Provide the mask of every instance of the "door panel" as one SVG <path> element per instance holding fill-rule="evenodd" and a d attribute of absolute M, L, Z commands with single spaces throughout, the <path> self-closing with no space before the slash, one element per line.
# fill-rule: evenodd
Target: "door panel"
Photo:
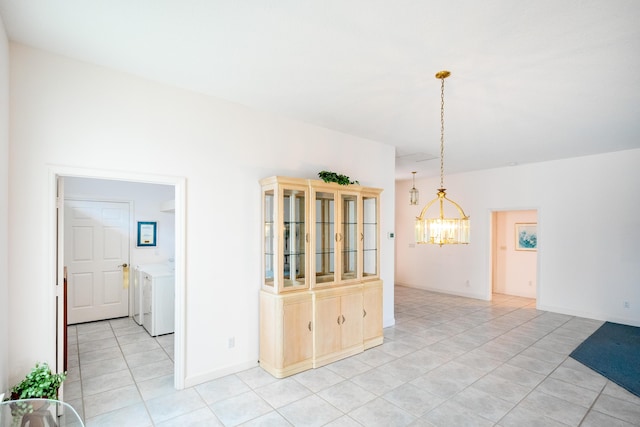
<path fill-rule="evenodd" d="M 361 345 L 363 340 L 363 294 L 359 291 L 358 293 L 348 294 L 341 297 L 341 309 L 343 320 L 341 334 L 341 344 L 343 349 L 345 349 L 355 345 Z"/>
<path fill-rule="evenodd" d="M 76 226 L 72 228 L 72 239 L 73 245 L 72 256 L 72 260 L 77 262 L 84 261 L 90 261 L 93 256 L 93 227 L 86 227 Z"/>
<path fill-rule="evenodd" d="M 78 201 L 66 200 L 65 205 L 65 264 L 68 270 L 68 324 L 85 322 L 127 316 L 129 307 L 128 294 L 128 287 L 124 286 L 122 265 L 129 262 L 129 204 L 117 202 Z"/>
<path fill-rule="evenodd" d="M 312 316 L 312 308 L 311 301 L 297 303 L 284 305 L 284 365 L 285 367 L 311 358 L 313 353 L 312 328 L 310 324 Z"/>
<path fill-rule="evenodd" d="M 104 260 L 113 260 L 118 261 L 123 258 L 124 255 L 122 251 L 123 249 L 120 244 L 122 236 L 121 229 L 113 227 L 104 227 Z"/>
<path fill-rule="evenodd" d="M 92 273 L 80 273 L 76 274 L 72 274 L 69 281 L 75 284 L 72 290 L 71 299 L 75 308 L 91 307 L 93 300 L 93 291 L 94 289 L 93 284 L 94 282 Z"/>
<path fill-rule="evenodd" d="M 104 285 L 103 289 L 103 302 L 105 305 L 118 304 L 121 302 L 121 297 L 123 285 L 122 271 L 118 270 L 113 271 L 103 272 L 103 281 Z"/>
<path fill-rule="evenodd" d="M 364 296 L 364 313 L 363 311 L 364 319 L 364 339 L 365 341 L 370 339 L 383 336 L 382 317 L 383 319 L 383 304 L 382 306 L 383 291 L 381 283 L 378 285 L 369 285 L 365 287 Z"/>
<path fill-rule="evenodd" d="M 314 326 L 316 328 L 315 337 L 315 347 L 316 357 L 332 353 L 340 350 L 341 346 L 340 335 L 340 321 L 341 323 L 340 300 L 339 296 L 329 298 L 317 298 L 315 307 L 316 311 Z"/>

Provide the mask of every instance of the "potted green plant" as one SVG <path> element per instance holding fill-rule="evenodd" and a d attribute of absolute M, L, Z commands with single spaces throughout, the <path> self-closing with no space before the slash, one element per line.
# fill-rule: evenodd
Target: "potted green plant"
<path fill-rule="evenodd" d="M 66 379 L 67 373 L 54 374 L 47 363 L 38 363 L 25 378 L 11 389 L 11 394 L 10 399 L 13 400 L 33 398 L 52 399 L 57 399 L 58 395 L 58 390 L 63 381 Z"/>
<path fill-rule="evenodd" d="M 348 176 L 329 171 L 323 170 L 318 173 L 318 175 L 323 181 L 328 183 L 332 182 L 337 183 L 340 185 L 359 184 L 358 180 L 351 180 Z"/>
<path fill-rule="evenodd" d="M 66 378 L 67 373 L 54 374 L 47 363 L 38 363 L 22 381 L 10 389 L 10 396 L 4 400 L 36 399 L 52 399 L 57 400 L 59 387 Z M 48 403 L 45 401 L 37 403 L 31 402 L 15 402 L 11 403 L 11 410 L 13 418 L 13 425 L 20 425 L 25 417 L 36 417 L 40 418 L 49 416 L 47 409 Z"/>

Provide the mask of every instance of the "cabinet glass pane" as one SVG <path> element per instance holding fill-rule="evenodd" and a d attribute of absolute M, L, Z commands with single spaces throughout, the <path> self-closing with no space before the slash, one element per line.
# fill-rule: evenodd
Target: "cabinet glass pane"
<path fill-rule="evenodd" d="M 275 254 L 274 241 L 274 194 L 273 190 L 268 190 L 264 192 L 264 210 L 263 214 L 264 220 L 264 275 L 265 285 L 270 286 L 274 286 L 274 258 Z"/>
<path fill-rule="evenodd" d="M 358 242 L 357 237 L 357 195 L 341 195 L 342 217 L 342 228 L 341 233 L 342 251 L 341 280 L 354 279 L 357 277 L 357 246 Z"/>
<path fill-rule="evenodd" d="M 283 251 L 284 257 L 283 268 L 284 288 L 301 285 L 305 285 L 306 270 L 305 261 L 305 243 L 306 239 L 305 226 L 305 195 L 304 191 L 294 190 L 284 190 L 283 195 L 283 217 L 284 221 L 283 234 Z"/>
<path fill-rule="evenodd" d="M 378 276 L 378 267 L 377 263 L 378 257 L 378 250 L 377 246 L 378 242 L 377 229 L 378 231 L 377 204 L 377 197 L 365 197 L 363 199 L 363 276 Z"/>
<path fill-rule="evenodd" d="M 335 281 L 334 276 L 335 267 L 334 262 L 335 240 L 334 215 L 335 200 L 334 202 L 334 193 L 316 192 L 315 209 L 316 222 L 315 227 L 316 238 L 315 247 L 315 265 L 316 283 L 323 283 Z"/>

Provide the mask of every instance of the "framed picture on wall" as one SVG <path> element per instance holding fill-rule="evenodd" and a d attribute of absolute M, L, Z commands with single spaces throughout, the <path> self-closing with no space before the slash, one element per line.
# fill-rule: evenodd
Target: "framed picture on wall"
<path fill-rule="evenodd" d="M 515 249 L 522 251 L 537 251 L 537 223 L 515 223 Z"/>
<path fill-rule="evenodd" d="M 137 246 L 140 247 L 156 246 L 157 228 L 157 222 L 141 222 L 140 220 L 137 224 Z"/>

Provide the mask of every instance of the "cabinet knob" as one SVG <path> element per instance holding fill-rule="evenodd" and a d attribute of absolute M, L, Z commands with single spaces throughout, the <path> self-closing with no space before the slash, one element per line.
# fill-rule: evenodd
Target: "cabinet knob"
<path fill-rule="evenodd" d="M 309 331 L 312 331 L 312 323 L 313 322 L 309 321 L 308 326 Z"/>
<path fill-rule="evenodd" d="M 363 309 L 363 317 L 366 317 L 367 313 L 365 309 Z"/>
<path fill-rule="evenodd" d="M 342 317 L 342 325 L 343 323 L 344 325 L 345 319 L 344 315 L 340 316 Z"/>

